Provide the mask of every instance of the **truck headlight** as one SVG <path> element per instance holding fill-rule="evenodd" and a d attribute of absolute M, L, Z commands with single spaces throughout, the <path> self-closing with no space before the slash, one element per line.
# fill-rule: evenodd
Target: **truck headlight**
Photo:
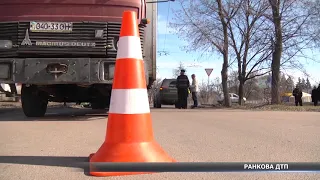
<path fill-rule="evenodd" d="M 13 45 L 11 40 L 0 40 L 0 49 L 11 49 Z"/>
<path fill-rule="evenodd" d="M 10 71 L 11 73 L 11 64 L 9 63 L 1 63 L 0 66 L 0 79 L 6 80 L 10 78 L 11 76 Z"/>
<path fill-rule="evenodd" d="M 114 75 L 114 67 L 116 67 L 112 64 L 110 64 L 108 68 L 108 71 L 109 77 L 107 78 L 112 79 L 113 79 Z"/>

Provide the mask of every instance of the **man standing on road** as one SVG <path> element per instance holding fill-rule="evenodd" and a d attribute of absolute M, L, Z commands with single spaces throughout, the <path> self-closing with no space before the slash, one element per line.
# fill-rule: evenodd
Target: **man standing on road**
<path fill-rule="evenodd" d="M 315 85 L 314 87 L 311 94 L 312 101 L 314 104 L 314 106 L 317 106 L 319 99 L 319 92 L 316 87 Z"/>
<path fill-rule="evenodd" d="M 193 74 L 191 75 L 192 81 L 190 88 L 192 94 L 192 98 L 194 102 L 194 105 L 191 107 L 194 108 L 198 107 L 197 93 L 199 92 L 199 89 L 197 80 L 195 74 Z"/>
<path fill-rule="evenodd" d="M 302 94 L 303 96 L 302 92 L 298 86 L 296 86 L 296 87 L 293 91 L 293 93 L 292 93 L 295 98 L 295 105 L 298 106 L 298 103 L 301 107 L 302 105 Z"/>
<path fill-rule="evenodd" d="M 188 91 L 190 84 L 188 77 L 185 75 L 185 71 L 186 70 L 182 69 L 179 76 L 178 75 L 176 85 L 178 92 L 178 104 L 177 108 L 182 109 L 187 109 L 187 105 Z"/>

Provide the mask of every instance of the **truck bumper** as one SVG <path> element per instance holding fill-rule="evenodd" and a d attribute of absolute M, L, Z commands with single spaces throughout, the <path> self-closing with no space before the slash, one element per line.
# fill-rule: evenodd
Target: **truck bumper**
<path fill-rule="evenodd" d="M 0 58 L 0 81 L 3 83 L 13 83 L 36 84 L 82 84 L 112 84 L 115 63 L 115 59 L 101 58 Z"/>

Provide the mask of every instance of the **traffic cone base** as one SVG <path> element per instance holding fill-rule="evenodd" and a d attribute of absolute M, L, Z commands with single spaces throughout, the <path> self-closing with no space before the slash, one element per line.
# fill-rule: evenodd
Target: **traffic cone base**
<path fill-rule="evenodd" d="M 152 174 L 149 172 L 140 172 L 142 173 L 138 172 L 90 172 L 90 175 L 99 177 L 112 176 L 116 176 L 131 175 L 146 174 Z"/>
<path fill-rule="evenodd" d="M 175 162 L 175 160 L 168 156 L 166 152 L 162 149 L 160 145 L 154 141 L 152 142 L 126 143 L 122 144 L 117 143 L 117 144 L 104 143 L 97 152 L 89 157 L 91 162 Z M 90 174 L 94 176 L 107 176 L 126 175 L 141 174 L 145 174 L 145 172 L 91 172 L 90 170 Z"/>

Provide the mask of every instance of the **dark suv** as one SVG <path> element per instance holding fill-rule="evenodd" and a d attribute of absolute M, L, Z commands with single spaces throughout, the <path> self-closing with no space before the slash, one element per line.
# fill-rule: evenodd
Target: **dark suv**
<path fill-rule="evenodd" d="M 160 88 L 156 89 L 156 91 L 153 101 L 154 99 L 153 104 L 154 108 L 161 108 L 161 105 L 175 105 L 175 108 L 178 98 L 178 97 L 176 85 L 176 79 L 164 79 L 161 84 Z"/>

